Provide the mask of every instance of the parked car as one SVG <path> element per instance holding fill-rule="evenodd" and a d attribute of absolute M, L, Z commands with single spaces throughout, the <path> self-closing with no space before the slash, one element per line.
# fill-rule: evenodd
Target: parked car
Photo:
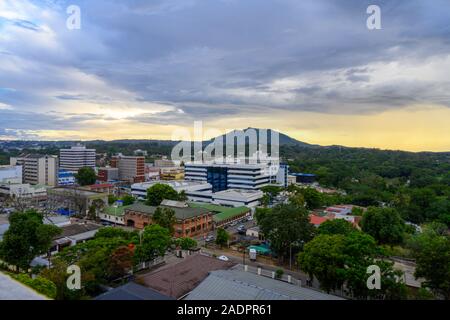
<path fill-rule="evenodd" d="M 225 261 L 229 261 L 229 258 L 223 255 L 222 255 L 217 258 L 220 260 Z"/>
<path fill-rule="evenodd" d="M 207 242 L 215 241 L 214 240 L 214 236 L 210 235 L 206 237 L 205 240 Z"/>

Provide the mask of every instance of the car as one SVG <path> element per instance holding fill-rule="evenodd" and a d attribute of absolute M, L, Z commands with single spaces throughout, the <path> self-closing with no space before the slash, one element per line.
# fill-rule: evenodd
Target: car
<path fill-rule="evenodd" d="M 214 236 L 210 235 L 211 236 L 207 236 L 205 239 L 206 242 L 209 242 L 214 241 Z"/>
<path fill-rule="evenodd" d="M 229 258 L 223 255 L 222 255 L 217 258 L 220 260 L 225 261 L 229 261 Z"/>

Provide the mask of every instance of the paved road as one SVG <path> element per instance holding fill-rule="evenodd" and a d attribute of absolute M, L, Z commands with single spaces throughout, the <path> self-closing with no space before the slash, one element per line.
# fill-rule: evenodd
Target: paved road
<path fill-rule="evenodd" d="M 47 300 L 47 298 L 37 293 L 30 288 L 14 280 L 8 276 L 0 272 L 0 300 Z"/>

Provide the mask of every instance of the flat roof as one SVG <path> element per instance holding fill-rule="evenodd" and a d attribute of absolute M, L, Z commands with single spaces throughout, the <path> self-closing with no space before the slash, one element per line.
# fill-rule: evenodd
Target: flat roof
<path fill-rule="evenodd" d="M 125 209 L 126 209 L 132 206 L 133 205 L 129 205 L 125 206 L 120 206 L 116 207 L 112 206 L 106 207 L 103 212 L 109 215 L 118 216 L 123 216 L 124 214 Z"/>

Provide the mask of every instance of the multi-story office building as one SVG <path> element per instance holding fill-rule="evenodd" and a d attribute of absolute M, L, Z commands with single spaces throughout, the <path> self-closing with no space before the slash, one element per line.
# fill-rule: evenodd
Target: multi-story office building
<path fill-rule="evenodd" d="M 145 156 L 126 156 L 119 154 L 120 155 L 113 156 L 111 162 L 111 167 L 118 168 L 119 172 L 119 179 L 121 180 L 133 182 L 137 183 L 138 182 L 145 182 Z"/>
<path fill-rule="evenodd" d="M 22 166 L 14 165 L 16 166 L 7 165 L 3 165 L 5 166 L 0 166 L 0 184 L 21 184 L 22 182 Z"/>
<path fill-rule="evenodd" d="M 256 190 L 271 184 L 287 185 L 287 167 L 283 167 L 278 165 L 262 164 L 229 164 L 225 163 L 221 164 L 185 164 L 185 178 L 186 180 L 207 182 L 211 184 L 214 192 L 230 189 L 239 189 Z M 285 171 L 280 172 L 282 167 Z"/>
<path fill-rule="evenodd" d="M 77 172 L 80 168 L 85 167 L 90 167 L 94 169 L 95 167 L 96 153 L 96 149 L 87 149 L 86 147 L 78 145 L 70 148 L 71 149 L 60 149 L 60 162 L 59 167 L 61 169 L 73 172 Z"/>
<path fill-rule="evenodd" d="M 58 161 L 56 156 L 48 155 L 33 154 L 30 154 L 19 157 L 14 157 L 10 159 L 10 165 L 21 165 L 23 169 L 23 182 L 26 183 L 35 185 L 40 184 L 40 185 L 55 186 L 57 185 L 58 165 Z"/>
<path fill-rule="evenodd" d="M 98 169 L 98 179 L 99 181 L 108 182 L 115 181 L 119 180 L 119 170 L 118 168 L 108 167 L 103 167 Z"/>

